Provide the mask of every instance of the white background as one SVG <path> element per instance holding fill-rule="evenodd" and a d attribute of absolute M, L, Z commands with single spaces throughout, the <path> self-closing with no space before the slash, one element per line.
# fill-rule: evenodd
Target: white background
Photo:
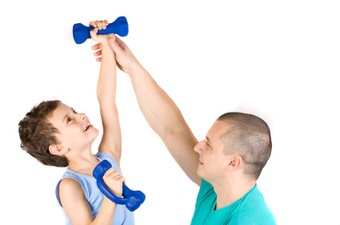
<path fill-rule="evenodd" d="M 18 0 L 14 1 L 2 1 L 0 6 L 1 26 L 0 94 L 1 102 L 1 184 L 0 189 L 1 209 L 1 220 L 9 224 L 64 224 L 64 217 L 54 195 L 55 186 L 65 169 L 43 166 L 21 149 L 16 125 L 32 107 L 43 100 L 58 99 L 88 115 L 94 125 L 101 130 L 101 124 L 96 95 L 96 85 L 100 64 L 95 62 L 90 46 L 95 43 L 90 40 L 80 46 L 74 43 L 71 32 L 73 24 L 80 22 L 87 25 L 91 20 L 106 19 L 112 22 L 119 16 L 126 16 L 130 26 L 129 35 L 123 39 L 148 71 L 177 104 L 198 139 L 202 140 L 217 116 L 229 111 L 240 111 L 256 114 L 267 121 L 272 130 L 273 150 L 272 155 L 257 184 L 279 224 L 340 224 L 339 140 L 340 114 L 339 100 L 340 50 L 340 1 L 318 0 L 253 1 L 185 0 L 159 1 L 155 0 L 67 1 Z M 163 144 L 146 123 L 138 107 L 128 75 L 119 72 L 117 101 L 123 134 L 122 170 L 131 189 L 141 189 L 147 196 L 145 203 L 135 212 L 136 224 L 190 224 L 198 188 L 188 179 L 170 156 Z M 100 136 L 93 146 L 94 151 L 99 144 Z"/>

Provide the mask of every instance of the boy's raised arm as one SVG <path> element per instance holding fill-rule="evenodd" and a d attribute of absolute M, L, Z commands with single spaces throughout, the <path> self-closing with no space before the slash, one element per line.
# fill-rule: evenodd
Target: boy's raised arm
<path fill-rule="evenodd" d="M 114 53 L 110 47 L 108 42 L 108 38 L 114 36 L 113 34 L 107 35 L 96 35 L 97 31 L 102 28 L 106 28 L 107 22 L 106 20 L 104 24 L 93 22 L 89 25 L 96 26 L 90 33 L 93 40 L 99 42 L 101 47 L 101 64 L 100 71 L 97 88 L 97 96 L 99 103 L 102 122 L 103 128 L 103 136 L 101 142 L 99 146 L 99 151 L 104 152 L 113 156 L 117 163 L 120 165 L 121 151 L 121 132 L 117 108 L 115 98 L 116 100 L 116 66 L 115 57 Z M 95 53 L 96 56 L 99 53 Z M 92 48 L 93 50 L 97 49 Z"/>

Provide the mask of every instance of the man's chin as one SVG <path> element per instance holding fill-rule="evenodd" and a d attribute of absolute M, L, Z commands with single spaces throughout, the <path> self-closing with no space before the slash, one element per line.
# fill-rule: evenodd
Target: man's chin
<path fill-rule="evenodd" d="M 202 170 L 201 172 L 199 167 L 197 170 L 197 175 L 201 178 L 205 180 L 204 173 L 203 175 Z"/>

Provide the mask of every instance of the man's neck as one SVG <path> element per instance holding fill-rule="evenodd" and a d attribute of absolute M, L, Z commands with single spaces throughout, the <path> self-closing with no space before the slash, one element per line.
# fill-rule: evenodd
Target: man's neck
<path fill-rule="evenodd" d="M 253 188 L 256 182 L 256 180 L 250 180 L 246 179 L 240 180 L 235 179 L 230 182 L 226 181 L 226 182 L 217 183 L 213 185 L 214 189 L 214 190 L 217 195 L 216 207 L 215 210 L 225 207 L 233 203 L 241 198 L 249 191 Z"/>

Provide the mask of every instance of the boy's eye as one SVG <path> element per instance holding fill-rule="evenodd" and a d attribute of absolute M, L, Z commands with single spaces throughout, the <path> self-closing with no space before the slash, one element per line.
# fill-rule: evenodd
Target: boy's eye
<path fill-rule="evenodd" d="M 70 123 L 72 120 L 69 116 L 67 119 L 67 123 Z"/>

